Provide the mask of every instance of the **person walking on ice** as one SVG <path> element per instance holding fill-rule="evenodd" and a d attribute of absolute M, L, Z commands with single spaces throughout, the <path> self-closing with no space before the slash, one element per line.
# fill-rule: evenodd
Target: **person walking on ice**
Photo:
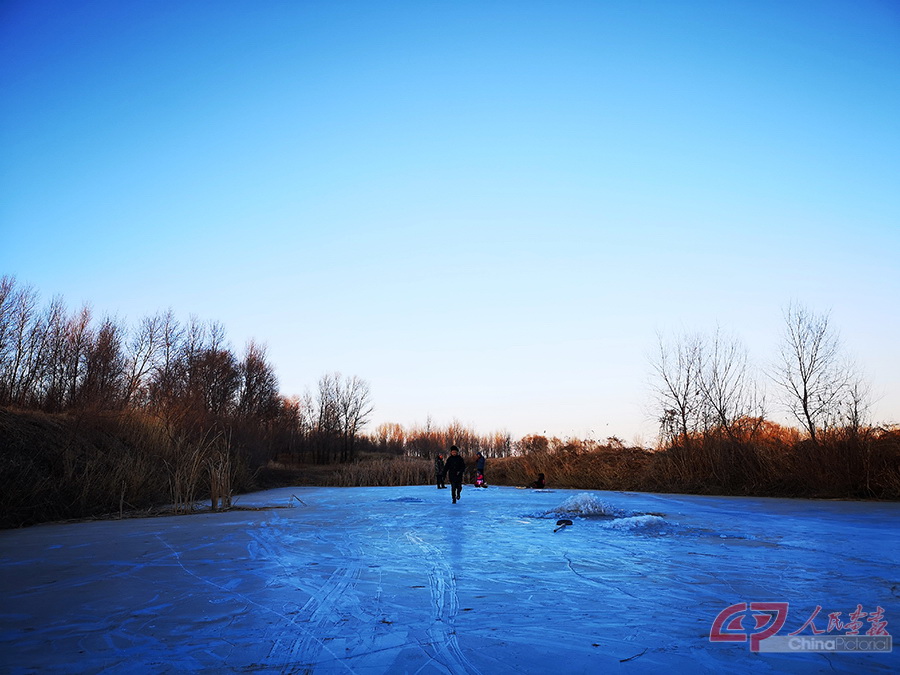
<path fill-rule="evenodd" d="M 461 496 L 463 477 L 466 467 L 464 460 L 459 454 L 459 449 L 455 445 L 450 448 L 450 455 L 447 459 L 445 466 L 445 472 L 451 487 L 452 502 L 454 505 Z"/>
<path fill-rule="evenodd" d="M 435 476 L 438 489 L 446 489 L 445 480 L 445 462 L 442 454 L 438 454 L 434 462 Z"/>

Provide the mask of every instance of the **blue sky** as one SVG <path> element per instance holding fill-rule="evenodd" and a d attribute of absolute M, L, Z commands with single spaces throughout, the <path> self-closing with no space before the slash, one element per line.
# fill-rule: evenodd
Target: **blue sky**
<path fill-rule="evenodd" d="M 648 380 L 656 335 L 723 328 L 743 338 L 760 369 L 774 358 L 785 305 L 794 300 L 830 314 L 846 345 L 874 385 L 877 421 L 900 421 L 900 302 L 900 8 L 890 2 L 123 2 L 5 2 L 0 18 L 0 270 L 75 308 L 85 303 L 130 322 L 163 309 L 223 322 L 238 353 L 251 337 L 267 344 L 285 394 L 301 394 L 324 373 L 337 370 L 369 380 L 376 409 L 372 424 L 463 421 L 479 430 L 652 438 L 656 430 Z"/>

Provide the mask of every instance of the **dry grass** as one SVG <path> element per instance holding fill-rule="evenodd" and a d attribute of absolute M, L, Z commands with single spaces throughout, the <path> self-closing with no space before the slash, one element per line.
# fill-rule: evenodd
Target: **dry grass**
<path fill-rule="evenodd" d="M 548 487 L 579 489 L 627 490 L 641 489 L 645 482 L 645 477 L 651 461 L 651 452 L 638 448 L 616 448 L 604 446 L 588 449 L 575 445 L 568 445 L 555 452 L 503 458 L 490 460 L 485 470 L 489 484 L 523 486 L 531 484 L 541 472 L 545 475 Z"/>
<path fill-rule="evenodd" d="M 409 457 L 379 456 L 370 456 L 340 467 L 331 476 L 326 484 L 341 487 L 418 485 L 430 483 L 433 475 L 433 464 L 427 460 Z"/>
<path fill-rule="evenodd" d="M 746 495 L 846 499 L 900 499 L 900 428 L 862 430 L 858 433 L 836 432 L 826 436 L 817 444 L 801 439 L 796 432 L 771 425 L 764 433 L 757 433 L 753 438 L 738 442 L 713 435 L 691 439 L 688 445 L 677 445 L 657 451 L 574 441 L 551 450 L 490 461 L 486 473 L 490 484 L 529 485 L 539 473 L 544 473 L 548 487 L 732 495 Z"/>
<path fill-rule="evenodd" d="M 200 498 L 215 497 L 215 506 L 228 507 L 234 490 L 247 485 L 247 471 L 234 462 L 232 449 L 222 436 L 191 439 L 174 433 L 158 420 L 137 413 L 68 415 L 0 409 L 0 528 L 18 527 L 41 522 L 89 517 L 104 514 L 150 511 L 164 504 L 172 505 L 176 513 L 190 512 Z"/>
<path fill-rule="evenodd" d="M 818 444 L 795 436 L 760 437 L 736 444 L 717 437 L 693 438 L 687 446 L 680 444 L 654 454 L 645 489 L 707 494 L 751 495 L 843 499 L 900 499 L 900 429 L 868 429 L 852 434 L 842 431 L 826 434 Z"/>
<path fill-rule="evenodd" d="M 433 463 L 428 460 L 410 457 L 375 454 L 365 454 L 351 464 L 322 466 L 310 465 L 290 465 L 286 463 L 270 462 L 265 469 L 259 472 L 260 482 L 267 487 L 298 485 L 311 485 L 343 487 L 419 485 L 432 483 L 433 478 Z"/>

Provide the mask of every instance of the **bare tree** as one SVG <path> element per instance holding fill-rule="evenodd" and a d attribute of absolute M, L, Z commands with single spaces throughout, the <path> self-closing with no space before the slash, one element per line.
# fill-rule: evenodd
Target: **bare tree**
<path fill-rule="evenodd" d="M 550 444 L 548 439 L 542 435 L 533 434 L 524 437 L 515 443 L 516 454 L 521 455 L 545 455 L 549 453 Z"/>
<path fill-rule="evenodd" d="M 785 326 L 779 354 L 780 358 L 774 369 L 772 377 L 781 388 L 785 405 L 789 411 L 805 429 L 814 443 L 818 442 L 819 432 L 830 427 L 838 421 L 841 409 L 853 380 L 852 372 L 841 360 L 841 347 L 838 335 L 831 327 L 828 314 L 815 314 L 798 304 L 791 304 L 784 313 Z"/>
<path fill-rule="evenodd" d="M 324 461 L 328 455 L 336 454 L 339 461 L 344 462 L 352 460 L 355 454 L 356 442 L 361 430 L 373 411 L 368 383 L 356 376 L 343 378 L 339 372 L 322 375 L 319 381 L 318 389 L 316 434 L 317 438 L 317 453 L 319 463 Z M 335 453 L 335 441 L 338 446 Z"/>
<path fill-rule="evenodd" d="M 406 433 L 405 446 L 407 455 L 417 457 L 432 457 L 441 452 L 447 452 L 447 433 L 436 428 L 430 415 L 426 419 L 424 427 L 416 425 Z"/>
<path fill-rule="evenodd" d="M 872 402 L 872 394 L 870 385 L 855 371 L 848 383 L 842 409 L 842 420 L 848 431 L 853 435 L 857 435 L 860 431 L 869 421 L 869 412 Z"/>
<path fill-rule="evenodd" d="M 454 445 L 458 446 L 461 455 L 466 455 L 476 453 L 483 450 L 482 444 L 482 440 L 477 434 L 474 429 L 464 424 L 459 419 L 453 418 L 447 428 L 442 445 L 445 448 Z"/>
<path fill-rule="evenodd" d="M 13 370 L 12 366 L 15 353 L 14 347 L 17 321 L 18 296 L 15 277 L 3 275 L 0 279 L 0 404 L 8 402 L 12 394 L 11 378 Z"/>
<path fill-rule="evenodd" d="M 399 455 L 403 453 L 406 441 L 406 432 L 403 426 L 397 423 L 389 423 L 381 423 L 375 430 L 375 438 L 380 451 Z"/>
<path fill-rule="evenodd" d="M 88 406 L 98 406 L 109 409 L 118 408 L 122 402 L 125 383 L 125 359 L 122 349 L 122 331 L 120 326 L 113 318 L 106 318 L 98 330 L 88 347 L 85 372 L 80 394 L 80 404 Z"/>
<path fill-rule="evenodd" d="M 232 352 L 226 349 L 214 349 L 210 348 L 202 352 L 195 363 L 196 373 L 195 383 L 199 386 L 198 392 L 205 405 L 205 411 L 216 417 L 223 417 L 229 415 L 233 410 L 238 390 L 240 386 L 240 374 L 239 365 Z"/>
<path fill-rule="evenodd" d="M 512 453 L 512 438 L 510 433 L 506 431 L 498 431 L 491 432 L 483 441 L 482 444 L 486 456 L 495 458 L 502 457 L 509 457 Z"/>
<path fill-rule="evenodd" d="M 158 412 L 169 412 L 176 400 L 185 393 L 186 362 L 182 357 L 184 353 L 184 338 L 185 332 L 170 308 L 161 316 L 159 358 L 155 368 L 150 376 L 148 384 L 148 399 L 151 405 Z"/>
<path fill-rule="evenodd" d="M 143 318 L 128 344 L 127 363 L 127 381 L 125 386 L 124 399 L 126 404 L 130 403 L 138 392 L 145 388 L 147 378 L 157 364 L 158 359 L 164 346 L 164 336 L 165 318 L 162 314 Z"/>
<path fill-rule="evenodd" d="M 279 405 L 278 382 L 274 370 L 267 360 L 265 347 L 251 340 L 247 346 L 244 358 L 239 367 L 241 377 L 241 381 L 238 398 L 238 414 L 246 419 L 253 418 L 260 421 L 270 419 L 276 414 Z"/>
<path fill-rule="evenodd" d="M 340 384 L 340 375 L 335 375 L 338 382 L 338 395 L 337 399 L 342 440 L 341 462 L 351 461 L 355 457 L 356 441 L 361 431 L 374 409 L 371 403 L 370 389 L 368 382 L 356 376 L 348 376 Z"/>
<path fill-rule="evenodd" d="M 338 379 L 339 375 L 326 373 L 319 378 L 316 402 L 315 445 L 316 463 L 325 463 L 331 461 L 336 438 L 340 432 L 340 417 L 338 403 Z"/>
<path fill-rule="evenodd" d="M 41 331 L 37 319 L 37 292 L 31 287 L 17 289 L 13 284 L 8 291 L 4 312 L 8 317 L 3 319 L 6 344 L 2 373 L 0 373 L 0 402 L 23 404 L 27 395 L 26 386 L 29 375 L 29 368 L 39 344 Z"/>
<path fill-rule="evenodd" d="M 280 412 L 278 421 L 282 426 L 282 431 L 286 440 L 285 449 L 292 461 L 296 461 L 299 455 L 305 455 L 310 449 L 309 442 L 314 430 L 315 422 L 315 405 L 308 391 L 304 396 L 280 397 Z"/>
<path fill-rule="evenodd" d="M 70 318 L 66 327 L 66 342 L 64 372 L 65 381 L 64 398 L 64 407 L 69 408 L 75 406 L 81 389 L 87 365 L 87 357 L 94 338 L 90 327 L 91 321 L 91 309 L 87 306 L 83 306 L 79 313 Z"/>
<path fill-rule="evenodd" d="M 198 365 L 207 346 L 206 335 L 207 327 L 193 314 L 184 329 L 177 358 L 180 368 L 181 385 L 183 389 L 179 398 L 192 404 L 196 401 L 201 401 L 206 397 L 203 391 L 203 383 L 200 379 L 200 369 Z"/>
<path fill-rule="evenodd" d="M 326 373 L 319 378 L 318 385 L 318 392 L 316 402 L 316 430 L 323 433 L 336 433 L 340 430 L 338 403 L 339 374 Z"/>
<path fill-rule="evenodd" d="M 295 413 L 293 417 L 296 423 L 297 428 L 301 435 L 306 436 L 315 428 L 315 403 L 308 390 L 301 396 L 294 396 L 290 398 L 292 408 Z"/>
<path fill-rule="evenodd" d="M 700 348 L 698 387 L 702 395 L 706 429 L 713 427 L 720 429 L 733 441 L 739 440 L 736 428 L 750 420 L 760 421 L 764 416 L 764 399 L 750 370 L 748 350 L 738 338 L 725 336 L 718 327 L 711 340 Z"/>
<path fill-rule="evenodd" d="M 200 431 L 206 432 L 215 420 L 224 418 L 234 413 L 240 381 L 239 363 L 226 344 L 224 328 L 217 322 L 202 323 L 194 316 L 181 334 L 180 345 L 174 370 L 175 381 L 178 394 L 170 406 L 172 412 L 182 417 Z"/>
<path fill-rule="evenodd" d="M 47 348 L 45 360 L 44 374 L 40 385 L 42 405 L 46 411 L 57 412 L 63 408 L 65 398 L 66 380 L 65 370 L 67 355 L 67 331 L 69 320 L 66 314 L 66 309 L 61 297 L 56 297 L 52 301 L 47 313 Z"/>
<path fill-rule="evenodd" d="M 660 421 L 664 437 L 672 441 L 679 438 L 685 447 L 690 447 L 691 436 L 701 425 L 703 414 L 703 392 L 700 385 L 702 369 L 703 339 L 697 334 L 682 336 L 676 340 L 674 346 L 667 345 L 662 336 L 658 335 L 658 353 L 650 363 L 658 378 L 655 388 L 658 403 L 661 409 Z"/>

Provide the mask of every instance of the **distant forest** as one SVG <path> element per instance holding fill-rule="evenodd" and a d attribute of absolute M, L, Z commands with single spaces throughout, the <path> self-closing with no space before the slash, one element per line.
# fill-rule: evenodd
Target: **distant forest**
<path fill-rule="evenodd" d="M 317 464 L 351 463 L 362 449 L 425 457 L 443 450 L 452 442 L 499 457 L 511 454 L 511 436 L 497 433 L 481 437 L 457 422 L 440 431 L 429 422 L 422 428 L 406 431 L 398 424 L 383 424 L 369 436 L 361 434 L 373 411 L 369 383 L 359 377 L 327 372 L 319 378 L 314 395 L 287 396 L 280 393 L 276 372 L 261 344 L 251 341 L 239 355 L 231 350 L 224 327 L 215 321 L 204 322 L 194 317 L 181 324 L 171 310 L 143 318 L 131 327 L 112 317 L 95 318 L 89 306 L 71 313 L 59 296 L 42 307 L 35 289 L 19 285 L 13 277 L 0 277 L 0 405 L 19 409 L 84 416 L 138 413 L 163 425 L 174 438 L 193 439 L 225 435 L 251 464 L 259 464 L 279 455 Z"/>
<path fill-rule="evenodd" d="M 660 341 L 652 364 L 661 435 L 656 448 L 627 448 L 621 440 L 561 439 L 532 435 L 518 440 L 503 432 L 480 435 L 457 421 L 445 427 L 383 424 L 370 433 L 363 431 L 374 409 L 368 382 L 356 376 L 323 373 L 313 394 L 284 396 L 263 345 L 251 340 L 240 354 L 232 351 L 221 323 L 178 320 L 170 309 L 127 325 L 114 317 L 95 317 L 89 306 L 71 312 L 59 296 L 42 305 L 38 292 L 7 275 L 0 279 L 0 502 L 7 527 L 56 518 L 139 509 L 163 502 L 188 512 L 199 499 L 211 499 L 213 508 L 228 508 L 235 493 L 259 486 L 282 470 L 284 483 L 314 477 L 327 484 L 425 483 L 433 479 L 432 459 L 455 443 L 468 457 L 479 451 L 492 460 L 492 483 L 523 484 L 542 471 L 558 487 L 861 498 L 900 498 L 900 429 L 874 426 L 867 421 L 868 387 L 844 357 L 828 318 L 794 305 L 787 309 L 780 361 L 767 373 L 780 403 L 794 415 L 798 428 L 784 427 L 767 420 L 767 400 L 740 341 L 719 332 Z M 328 475 L 315 470 L 316 466 L 334 467 Z"/>

